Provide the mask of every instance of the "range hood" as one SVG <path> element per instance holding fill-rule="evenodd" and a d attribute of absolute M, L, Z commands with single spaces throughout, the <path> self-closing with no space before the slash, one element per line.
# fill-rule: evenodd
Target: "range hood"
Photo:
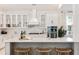
<path fill-rule="evenodd" d="M 39 22 L 36 16 L 37 16 L 37 14 L 36 5 L 33 5 L 32 16 L 32 17 L 29 21 L 29 25 L 39 25 Z"/>

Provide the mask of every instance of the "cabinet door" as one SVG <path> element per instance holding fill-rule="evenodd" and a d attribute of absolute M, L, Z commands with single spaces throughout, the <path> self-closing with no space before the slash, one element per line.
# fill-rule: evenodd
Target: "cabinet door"
<path fill-rule="evenodd" d="M 6 55 L 10 55 L 10 44 L 11 43 L 7 42 L 5 44 L 5 53 Z"/>
<path fill-rule="evenodd" d="M 27 27 L 27 15 L 23 15 L 23 27 Z"/>
<path fill-rule="evenodd" d="M 21 15 L 17 15 L 17 27 L 21 27 L 21 22 L 22 24 L 21 19 Z"/>
<path fill-rule="evenodd" d="M 58 26 L 58 15 L 54 13 L 48 13 L 47 15 L 46 26 Z"/>
<path fill-rule="evenodd" d="M 46 15 L 41 15 L 41 26 L 45 27 L 45 25 Z"/>
<path fill-rule="evenodd" d="M 16 27 L 16 15 L 12 15 L 12 27 Z"/>
<path fill-rule="evenodd" d="M 56 13 L 57 14 L 53 14 L 52 18 L 52 22 L 54 26 L 59 26 L 58 19 L 59 21 L 58 16 L 58 14 Z"/>
<path fill-rule="evenodd" d="M 10 15 L 6 15 L 6 27 L 10 27 L 11 25 L 11 19 Z"/>
<path fill-rule="evenodd" d="M 53 15 L 49 14 L 47 14 L 46 25 L 47 26 L 52 26 L 53 24 Z"/>
<path fill-rule="evenodd" d="M 3 27 L 3 16 L 4 15 L 0 14 L 0 27 Z"/>

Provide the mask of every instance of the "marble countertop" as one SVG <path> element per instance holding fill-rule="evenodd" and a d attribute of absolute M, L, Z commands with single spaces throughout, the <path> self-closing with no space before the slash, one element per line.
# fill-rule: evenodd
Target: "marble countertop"
<path fill-rule="evenodd" d="M 30 39 L 26 40 L 28 39 L 23 39 L 19 40 L 20 36 L 18 35 L 11 36 L 7 35 L 4 35 L 0 36 L 1 38 L 2 36 L 2 41 L 5 42 L 75 42 L 73 40 L 69 40 L 67 37 L 57 38 L 48 38 L 44 35 L 29 35 Z"/>
<path fill-rule="evenodd" d="M 27 40 L 23 39 L 19 40 L 19 38 L 15 37 L 16 38 L 6 39 L 5 38 L 4 42 L 74 42 L 72 41 L 68 41 L 67 38 L 63 37 L 64 38 L 47 38 L 37 37 L 39 38 L 35 37 L 34 37 L 28 40 L 26 39 Z"/>

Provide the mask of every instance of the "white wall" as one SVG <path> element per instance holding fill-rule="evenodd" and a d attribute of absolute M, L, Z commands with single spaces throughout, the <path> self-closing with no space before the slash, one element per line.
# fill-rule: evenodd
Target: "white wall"
<path fill-rule="evenodd" d="M 79 38 L 78 40 L 79 36 L 79 4 L 77 5 L 75 5 L 74 18 L 74 20 L 73 23 L 74 21 L 73 28 L 74 26 L 73 31 L 73 38 L 75 42 L 79 42 Z"/>
<path fill-rule="evenodd" d="M 10 55 L 10 43 L 6 42 L 8 43 L 5 43 L 5 55 Z"/>
<path fill-rule="evenodd" d="M 75 42 L 74 45 L 74 53 L 75 55 L 79 55 L 79 42 Z"/>

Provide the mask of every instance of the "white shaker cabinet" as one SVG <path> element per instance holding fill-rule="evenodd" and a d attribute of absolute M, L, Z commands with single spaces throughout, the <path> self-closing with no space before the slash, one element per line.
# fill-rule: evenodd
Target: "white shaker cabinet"
<path fill-rule="evenodd" d="M 2 17 L 3 19 L 3 14 L 1 12 L 0 17 L 0 27 L 3 27 L 3 20 Z"/>
<path fill-rule="evenodd" d="M 16 27 L 16 15 L 12 15 L 12 27 Z"/>
<path fill-rule="evenodd" d="M 21 15 L 17 15 L 17 27 L 21 27 L 21 23 L 22 25 L 21 20 Z"/>
<path fill-rule="evenodd" d="M 6 27 L 11 27 L 11 16 L 9 15 L 4 16 L 6 17 Z"/>
<path fill-rule="evenodd" d="M 57 14 L 53 13 L 48 13 L 47 16 L 46 22 L 46 26 L 58 26 L 58 14 L 56 13 Z"/>
<path fill-rule="evenodd" d="M 28 16 L 27 15 L 23 15 L 23 27 L 27 27 L 27 20 Z"/>

